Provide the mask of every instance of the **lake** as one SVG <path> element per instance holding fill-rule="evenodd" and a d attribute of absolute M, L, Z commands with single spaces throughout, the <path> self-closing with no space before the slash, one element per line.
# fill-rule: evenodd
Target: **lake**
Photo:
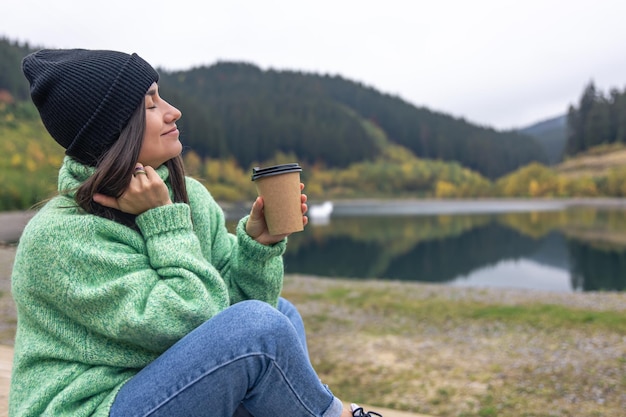
<path fill-rule="evenodd" d="M 284 259 L 286 273 L 357 279 L 400 280 L 461 286 L 522 288 L 564 292 L 581 291 L 624 291 L 626 287 L 626 207 L 623 200 L 557 200 L 551 201 L 515 200 L 492 200 L 488 201 L 453 201 L 337 202 L 330 218 L 319 223 L 313 219 L 305 231 L 291 235 Z"/>

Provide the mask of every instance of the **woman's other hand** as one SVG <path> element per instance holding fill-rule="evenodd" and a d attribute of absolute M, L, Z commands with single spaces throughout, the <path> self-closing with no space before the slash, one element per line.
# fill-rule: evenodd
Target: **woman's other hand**
<path fill-rule="evenodd" d="M 279 242 L 290 234 L 272 235 L 270 234 L 266 223 L 263 210 L 264 202 L 262 197 L 257 197 L 253 204 L 248 221 L 246 225 L 246 231 L 253 239 L 262 244 L 269 245 Z M 308 217 L 304 215 L 308 210 L 306 194 L 301 194 L 301 206 L 303 217 L 303 224 L 305 227 L 308 223 Z M 304 184 L 300 183 L 301 192 L 304 188 Z"/>
<path fill-rule="evenodd" d="M 118 198 L 97 193 L 93 197 L 94 201 L 104 206 L 116 209 L 126 213 L 138 215 L 150 209 L 169 204 L 172 204 L 167 186 L 154 169 L 149 166 L 144 166 L 137 164 L 129 185 L 125 192 Z"/>

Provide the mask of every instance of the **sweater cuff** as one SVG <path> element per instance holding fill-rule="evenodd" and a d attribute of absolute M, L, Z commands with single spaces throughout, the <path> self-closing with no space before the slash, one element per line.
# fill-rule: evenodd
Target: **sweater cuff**
<path fill-rule="evenodd" d="M 192 224 L 190 212 L 190 208 L 187 204 L 181 203 L 172 204 L 158 207 L 148 210 L 140 215 L 136 219 L 136 223 L 142 232 L 145 238 L 149 238 L 161 234 L 177 230 L 192 230 Z"/>
<path fill-rule="evenodd" d="M 261 262 L 265 262 L 274 257 L 282 256 L 286 249 L 287 238 L 272 245 L 265 245 L 258 242 L 248 235 L 245 229 L 249 216 L 249 214 L 240 220 L 236 229 L 236 233 L 240 247 L 241 253 L 248 258 L 254 260 Z"/>

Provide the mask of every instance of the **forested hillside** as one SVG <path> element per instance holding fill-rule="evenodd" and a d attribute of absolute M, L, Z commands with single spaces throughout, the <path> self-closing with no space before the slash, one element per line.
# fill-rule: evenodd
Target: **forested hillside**
<path fill-rule="evenodd" d="M 597 89 L 592 81 L 584 89 L 578 102 L 571 105 L 565 115 L 545 120 L 524 128 L 519 131 L 533 137 L 545 148 L 550 164 L 554 165 L 578 155 L 588 160 L 588 151 L 598 147 L 602 148 L 590 153 L 595 154 L 606 154 L 609 149 L 618 149 L 622 153 L 622 146 L 611 147 L 611 145 L 626 145 L 626 87 L 622 92 L 617 88 L 612 88 L 607 95 Z M 567 165 L 579 165 L 575 163 Z"/>
<path fill-rule="evenodd" d="M 4 102 L 16 100 L 21 101 L 29 100 L 29 92 L 28 85 L 21 71 L 21 62 L 22 58 L 33 50 L 27 45 L 21 45 L 16 42 L 12 42 L 6 39 L 0 38 L 0 100 Z M 9 98 L 7 94 L 11 94 Z"/>
<path fill-rule="evenodd" d="M 421 158 L 456 162 L 489 178 L 494 179 L 531 162 L 548 162 L 545 153 L 532 137 L 513 131 L 501 132 L 413 105 L 400 99 L 341 77 L 288 71 L 262 70 L 249 63 L 218 63 L 211 66 L 173 72 L 160 70 L 163 95 L 180 108 L 184 116 L 180 123 L 183 142 L 202 158 L 234 158 L 242 168 L 270 159 L 279 152 L 292 155 L 304 164 L 337 168 L 344 168 L 355 162 L 372 161 L 383 154 L 388 143 L 380 143 L 365 129 L 365 121 L 372 123 L 384 132 L 390 144 L 399 145 Z M 0 89 L 16 100 L 26 100 L 28 88 L 20 68 L 21 58 L 33 48 L 0 39 L 1 70 Z"/>
<path fill-rule="evenodd" d="M 222 62 L 214 65 L 173 72 L 160 70 L 162 95 L 184 112 L 179 124 L 188 173 L 204 182 L 217 200 L 224 201 L 251 201 L 256 192 L 249 178 L 252 165 L 299 161 L 304 167 L 303 176 L 307 193 L 313 200 L 351 198 L 468 198 L 495 197 L 567 197 L 626 196 L 626 170 L 623 165 L 626 136 L 626 93 L 614 90 L 606 98 L 591 85 L 585 89 L 579 103 L 570 107 L 566 126 L 563 118 L 547 121 L 531 127 L 524 133 L 511 131 L 501 132 L 413 105 L 400 99 L 338 76 L 261 69 L 251 64 Z M 55 192 L 56 175 L 64 151 L 50 139 L 29 99 L 28 84 L 21 72 L 21 58 L 35 48 L 0 39 L 0 183 L 0 210 L 26 209 Z M 566 161 L 552 168 L 546 165 L 559 160 L 564 147 Z"/>
<path fill-rule="evenodd" d="M 577 107 L 573 105 L 570 106 L 567 117 L 568 134 L 565 152 L 566 156 L 572 156 L 588 150 L 599 145 L 606 145 L 615 143 L 626 144 L 626 88 L 623 92 L 616 88 L 611 89 L 607 97 L 603 92 L 597 90 L 593 82 L 590 82 L 584 90 Z"/>
<path fill-rule="evenodd" d="M 211 66 L 170 73 L 162 72 L 161 88 L 184 110 L 185 118 L 181 120 L 187 143 L 202 155 L 232 155 L 244 167 L 255 161 L 264 160 L 277 150 L 294 153 L 301 161 L 311 164 L 321 164 L 333 168 L 341 168 L 357 161 L 373 159 L 382 153 L 380 145 L 364 130 L 362 120 L 372 122 L 383 131 L 390 142 L 404 147 L 420 158 L 450 161 L 454 161 L 491 179 L 496 178 L 531 162 L 548 162 L 543 149 L 532 137 L 513 131 L 503 132 L 474 125 L 464 120 L 414 106 L 400 99 L 337 76 L 310 74 L 288 71 L 262 70 L 252 64 L 238 63 L 219 63 Z"/>

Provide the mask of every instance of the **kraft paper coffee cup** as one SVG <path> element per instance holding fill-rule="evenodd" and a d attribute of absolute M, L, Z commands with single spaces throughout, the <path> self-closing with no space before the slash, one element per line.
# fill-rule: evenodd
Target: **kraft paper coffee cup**
<path fill-rule="evenodd" d="M 253 168 L 252 179 L 255 183 L 258 195 L 263 196 L 265 218 L 270 234 L 277 235 L 298 232 L 304 230 L 301 206 L 300 173 L 302 169 L 298 163 L 289 163 L 261 168 L 257 167 Z"/>

